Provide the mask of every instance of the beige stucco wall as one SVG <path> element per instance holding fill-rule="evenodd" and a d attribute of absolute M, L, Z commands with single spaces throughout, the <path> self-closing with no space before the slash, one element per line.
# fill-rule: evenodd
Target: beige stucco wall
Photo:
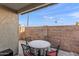
<path fill-rule="evenodd" d="M 10 10 L 5 8 L 1 6 L 0 7 L 0 51 L 1 51 L 7 48 L 11 48 L 14 52 L 14 54 L 16 54 L 18 50 L 18 15 Z"/>

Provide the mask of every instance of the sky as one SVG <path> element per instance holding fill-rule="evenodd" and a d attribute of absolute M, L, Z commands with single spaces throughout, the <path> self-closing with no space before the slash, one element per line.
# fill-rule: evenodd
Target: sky
<path fill-rule="evenodd" d="M 47 26 L 45 25 L 50 26 L 57 26 L 70 25 L 75 25 L 77 21 L 78 23 L 79 21 L 79 3 L 59 3 L 61 4 L 57 4 L 46 7 L 32 12 L 24 14 L 25 15 L 19 15 L 19 24 L 27 26 L 27 25 L 27 19 L 29 15 L 29 25 L 28 26 Z"/>

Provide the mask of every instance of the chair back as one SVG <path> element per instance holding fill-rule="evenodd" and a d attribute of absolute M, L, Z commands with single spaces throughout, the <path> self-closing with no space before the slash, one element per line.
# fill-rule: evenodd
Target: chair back
<path fill-rule="evenodd" d="M 57 56 L 60 48 L 60 44 L 59 46 L 58 44 L 56 52 L 56 56 Z"/>
<path fill-rule="evenodd" d="M 26 41 L 26 46 L 29 46 L 27 39 Z"/>

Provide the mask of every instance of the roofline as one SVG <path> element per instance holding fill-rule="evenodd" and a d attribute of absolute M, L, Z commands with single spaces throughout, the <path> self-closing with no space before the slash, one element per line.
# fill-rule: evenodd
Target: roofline
<path fill-rule="evenodd" d="M 20 8 L 22 9 L 16 10 L 12 9 L 4 5 L 0 5 L 1 6 L 15 13 L 23 15 L 24 14 L 37 10 L 51 5 L 58 4 L 56 3 L 29 3 L 31 4 L 24 7 Z"/>
<path fill-rule="evenodd" d="M 48 6 L 58 4 L 56 3 L 45 3 L 43 4 L 42 4 L 30 9 L 20 13 L 21 15 L 34 11 L 39 9 L 44 8 Z"/>

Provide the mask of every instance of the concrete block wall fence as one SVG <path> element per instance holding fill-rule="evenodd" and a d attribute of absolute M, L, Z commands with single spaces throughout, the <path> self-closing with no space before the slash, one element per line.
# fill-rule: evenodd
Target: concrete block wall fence
<path fill-rule="evenodd" d="M 30 27 L 26 28 L 26 37 L 31 37 L 32 40 L 37 40 L 42 39 L 47 40 L 51 42 L 52 46 L 57 46 L 59 44 L 62 46 L 60 48 L 64 50 L 72 52 L 76 52 L 79 53 L 79 26 L 50 26 L 46 27 L 48 26 L 44 26 L 42 27 Z M 45 38 L 47 35 L 47 39 Z"/>

